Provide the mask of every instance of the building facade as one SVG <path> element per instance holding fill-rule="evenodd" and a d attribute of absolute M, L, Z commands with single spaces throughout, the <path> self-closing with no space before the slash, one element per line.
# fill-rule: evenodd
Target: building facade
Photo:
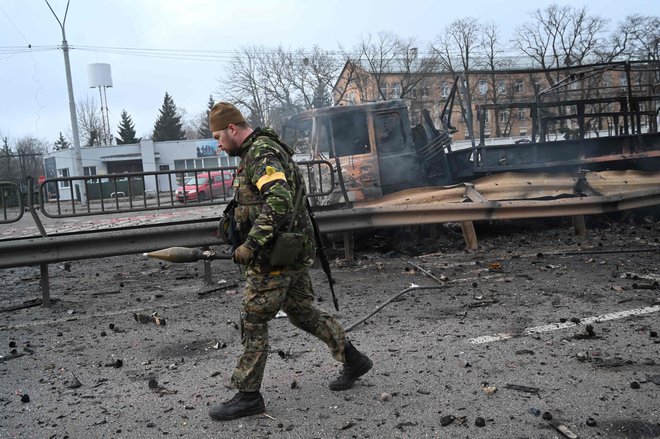
<path fill-rule="evenodd" d="M 457 73 L 438 69 L 424 69 L 397 68 L 397 63 L 391 63 L 388 68 L 378 72 L 370 71 L 367 65 L 349 61 L 345 65 L 334 88 L 335 105 L 350 105 L 390 99 L 403 99 L 408 107 L 412 125 L 422 121 L 422 110 L 428 110 L 433 121 L 439 127 L 439 117 L 447 105 L 446 120 L 454 134 L 454 140 L 471 139 L 469 121 L 472 120 L 472 135 L 479 139 L 479 126 L 483 123 L 485 137 L 522 139 L 531 136 L 533 123 L 530 105 L 535 103 L 606 99 L 611 101 L 588 104 L 587 112 L 621 111 L 619 100 L 658 95 L 658 63 L 613 63 L 586 65 L 548 71 L 530 68 L 526 69 L 478 70 Z M 589 121 L 591 130 L 616 132 L 622 122 L 614 117 Z M 567 118 L 551 128 L 557 133 L 568 136 L 577 129 L 576 121 Z M 657 102 L 641 100 L 637 104 L 642 111 L 657 112 Z M 556 116 L 570 115 L 576 109 L 567 107 L 558 109 Z M 517 108 L 511 104 L 523 104 Z"/>
<path fill-rule="evenodd" d="M 217 142 L 212 139 L 196 139 L 175 141 L 155 142 L 151 140 L 142 140 L 136 144 L 90 147 L 81 147 L 81 154 L 84 176 L 130 173 L 139 172 L 172 171 L 233 166 L 238 166 L 239 157 L 231 157 L 217 148 Z M 46 178 L 73 177 L 75 166 L 75 152 L 73 148 L 50 152 L 44 156 Z M 177 187 L 178 183 L 175 179 L 180 176 L 173 173 L 160 175 L 157 180 L 159 188 Z M 69 182 L 61 180 L 58 184 L 61 199 L 70 199 Z M 156 179 L 145 179 L 145 191 L 155 191 Z M 188 177 L 192 172 L 183 172 Z"/>

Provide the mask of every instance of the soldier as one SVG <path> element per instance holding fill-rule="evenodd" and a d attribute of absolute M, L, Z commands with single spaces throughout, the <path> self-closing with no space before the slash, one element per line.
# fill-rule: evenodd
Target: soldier
<path fill-rule="evenodd" d="M 327 345 L 334 358 L 344 364 L 341 375 L 329 384 L 330 390 L 345 390 L 351 388 L 357 379 L 368 372 L 373 364 L 367 356 L 359 352 L 346 338 L 344 329 L 333 316 L 314 307 L 314 293 L 308 269 L 313 263 L 316 246 L 311 221 L 304 204 L 305 186 L 289 146 L 280 141 L 276 133 L 270 128 L 251 128 L 246 122 L 241 112 L 230 103 L 218 102 L 212 108 L 209 114 L 210 129 L 220 148 L 231 156 L 240 156 L 241 160 L 234 182 L 236 206 L 230 212 L 231 235 L 237 238 L 233 261 L 245 266 L 246 285 L 241 305 L 241 338 L 244 350 L 231 377 L 231 383 L 239 392 L 228 401 L 212 406 L 209 413 L 215 420 L 229 420 L 265 412 L 265 406 L 260 390 L 268 353 L 268 321 L 274 318 L 280 309 L 284 311 L 293 325 L 317 337 Z M 286 228 L 290 233 L 282 233 Z"/>

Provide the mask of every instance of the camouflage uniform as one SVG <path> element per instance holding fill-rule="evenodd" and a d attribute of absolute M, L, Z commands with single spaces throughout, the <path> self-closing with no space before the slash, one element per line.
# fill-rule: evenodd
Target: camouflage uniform
<path fill-rule="evenodd" d="M 315 252 L 315 244 L 312 224 L 302 198 L 296 217 L 292 218 L 296 190 L 306 191 L 299 171 L 292 158 L 293 152 L 288 146 L 280 142 L 276 133 L 268 128 L 255 130 L 240 147 L 241 161 L 234 183 L 238 205 L 233 212 L 238 233 L 246 246 L 254 251 L 254 257 L 246 267 L 245 272 L 247 282 L 241 306 L 241 334 L 244 351 L 231 378 L 232 385 L 240 391 L 247 392 L 258 391 L 261 385 L 269 348 L 268 339 L 268 323 L 280 309 L 284 311 L 293 325 L 315 336 L 326 343 L 335 359 L 344 363 L 345 331 L 333 316 L 314 307 L 314 295 L 308 269 L 312 265 Z M 294 263 L 287 267 L 272 267 L 269 262 L 276 232 L 289 226 L 289 221 L 293 221 L 292 232 L 304 234 L 302 250 Z"/>

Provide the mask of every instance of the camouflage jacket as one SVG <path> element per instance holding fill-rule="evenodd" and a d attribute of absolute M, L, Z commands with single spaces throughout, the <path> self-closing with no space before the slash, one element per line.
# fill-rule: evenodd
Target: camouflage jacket
<path fill-rule="evenodd" d="M 285 144 L 279 141 L 277 134 L 271 128 L 257 129 L 244 141 L 240 148 L 241 161 L 234 182 L 235 198 L 238 204 L 234 212 L 234 217 L 238 231 L 246 246 L 255 252 L 255 256 L 246 269 L 246 273 L 267 273 L 272 270 L 269 261 L 276 233 L 287 229 L 289 222 L 293 221 L 292 232 L 304 234 L 303 247 L 295 263 L 290 267 L 284 268 L 297 270 L 312 265 L 316 248 L 313 229 L 310 218 L 305 206 L 305 186 L 300 172 L 292 157 L 293 151 Z M 296 218 L 292 218 L 294 200 L 298 190 L 302 191 Z"/>

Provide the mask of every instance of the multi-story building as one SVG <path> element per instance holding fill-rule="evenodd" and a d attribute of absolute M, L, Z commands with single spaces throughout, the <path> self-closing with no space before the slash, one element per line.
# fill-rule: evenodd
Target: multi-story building
<path fill-rule="evenodd" d="M 543 128 L 544 133 L 568 137 L 576 135 L 578 128 L 577 113 L 611 113 L 609 117 L 586 118 L 586 133 L 607 130 L 613 133 L 623 129 L 623 120 L 614 113 L 623 111 L 624 100 L 635 98 L 638 109 L 648 112 L 649 117 L 639 122 L 644 126 L 657 123 L 657 100 L 643 100 L 643 96 L 658 96 L 658 62 L 605 63 L 550 70 L 542 70 L 531 65 L 524 66 L 515 60 L 501 60 L 499 70 L 475 70 L 464 72 L 453 72 L 441 69 L 436 62 L 432 69 L 425 65 L 422 57 L 417 65 L 389 62 L 388 67 L 376 72 L 363 62 L 347 62 L 337 80 L 333 97 L 337 105 L 349 105 L 391 99 L 403 99 L 408 105 L 411 123 L 421 122 L 422 110 L 427 109 L 437 127 L 440 123 L 440 116 L 446 107 L 445 120 L 455 131 L 454 140 L 470 139 L 470 119 L 474 138 L 479 138 L 479 127 L 483 123 L 483 137 L 488 138 L 500 137 L 527 138 L 531 136 L 537 122 L 531 108 L 533 103 L 567 102 L 566 107 L 555 108 L 557 122 Z M 588 100 L 586 107 L 578 108 L 578 100 Z M 546 113 L 554 110 L 546 109 Z"/>

